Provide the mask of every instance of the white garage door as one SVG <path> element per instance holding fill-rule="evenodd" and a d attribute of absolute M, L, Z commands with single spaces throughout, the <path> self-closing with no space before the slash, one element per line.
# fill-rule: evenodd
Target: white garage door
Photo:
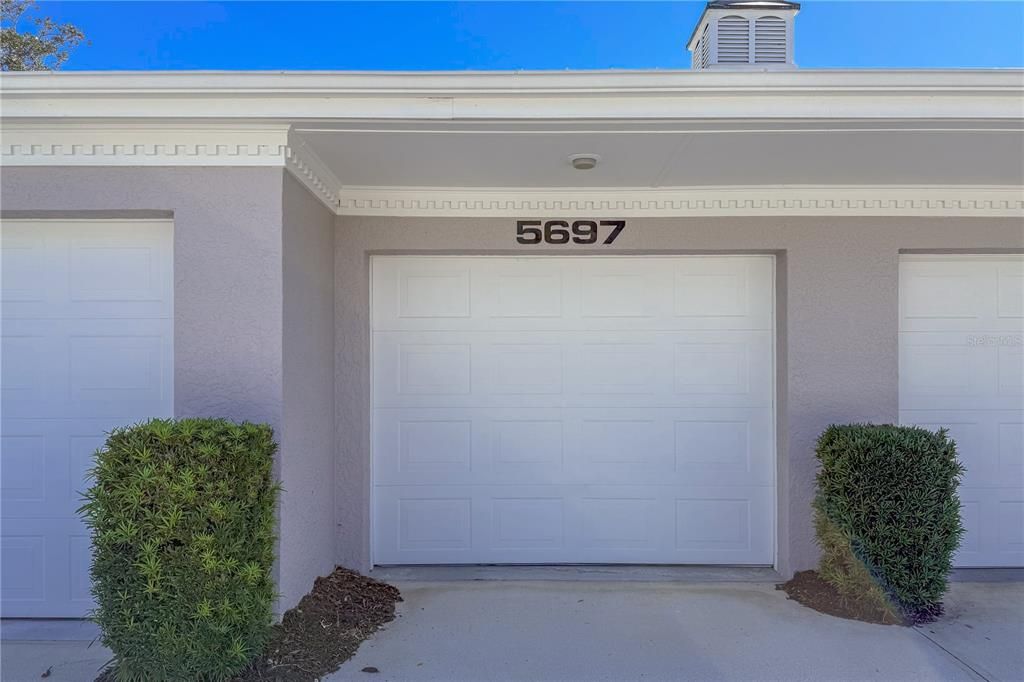
<path fill-rule="evenodd" d="M 967 470 L 961 486 L 962 516 L 966 532 L 956 563 L 965 567 L 1024 566 L 1024 344 L 1024 256 L 904 256 L 900 266 L 900 421 L 930 428 L 948 427 Z"/>
<path fill-rule="evenodd" d="M 373 260 L 373 382 L 374 558 L 377 564 L 484 563 L 627 563 L 772 564 L 774 543 L 773 304 L 773 259 L 768 256 L 613 257 L 455 257 L 378 257 Z"/>
<path fill-rule="evenodd" d="M 92 455 L 112 427 L 172 412 L 172 228 L 169 222 L 89 221 L 4 221 L 0 235 L 2 256 L 2 586 L 3 616 L 82 617 L 91 606 L 88 572 L 90 558 L 88 533 L 76 515 Z"/>

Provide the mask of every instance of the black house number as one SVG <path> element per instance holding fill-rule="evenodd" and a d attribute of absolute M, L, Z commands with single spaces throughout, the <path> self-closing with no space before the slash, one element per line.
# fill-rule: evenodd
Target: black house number
<path fill-rule="evenodd" d="M 516 240 L 518 244 L 527 245 L 541 244 L 562 245 L 571 243 L 585 245 L 597 244 L 601 234 L 606 235 L 600 244 L 611 245 L 627 225 L 625 220 L 576 220 L 571 222 L 564 220 L 516 220 Z"/>

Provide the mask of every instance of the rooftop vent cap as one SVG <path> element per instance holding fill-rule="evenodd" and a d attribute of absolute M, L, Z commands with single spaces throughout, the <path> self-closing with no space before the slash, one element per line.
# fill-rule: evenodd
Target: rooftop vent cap
<path fill-rule="evenodd" d="M 775 0 L 715 0 L 707 4 L 687 44 L 688 49 L 692 54 L 692 69 L 697 70 L 725 70 L 748 71 L 783 70 L 796 68 L 793 57 L 793 21 L 801 6 L 797 3 Z"/>

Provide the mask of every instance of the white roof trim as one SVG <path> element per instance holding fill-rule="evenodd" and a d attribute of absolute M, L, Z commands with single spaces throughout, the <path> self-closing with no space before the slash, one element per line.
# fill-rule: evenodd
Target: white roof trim
<path fill-rule="evenodd" d="M 5 73 L 0 77 L 2 160 L 4 166 L 181 166 L 196 165 L 285 167 L 331 209 L 345 215 L 539 216 L 560 213 L 636 216 L 725 215 L 957 215 L 1024 216 L 1024 198 L 1020 187 L 792 187 L 587 188 L 583 189 L 345 187 L 292 131 L 323 126 L 450 126 L 468 134 L 476 126 L 558 130 L 634 129 L 638 134 L 681 126 L 692 130 L 786 128 L 796 132 L 811 129 L 1022 129 L 1023 70 L 803 71 L 784 72 L 733 72 L 647 71 L 434 73 L 62 72 Z"/>
<path fill-rule="evenodd" d="M 1024 70 L 923 70 L 849 71 L 802 70 L 781 72 L 632 71 L 439 73 L 209 72 L 105 72 L 5 73 L 0 77 L 5 119 L 66 117 L 175 119 L 188 118 L 290 121 L 376 119 L 530 120 L 749 118 L 754 111 L 759 118 L 1021 118 L 1020 102 L 1024 92 Z"/>
<path fill-rule="evenodd" d="M 188 94 L 213 91 L 217 93 L 296 94 L 427 94 L 431 95 L 571 93 L 594 92 L 659 92 L 715 89 L 764 91 L 797 88 L 879 89 L 907 91 L 918 89 L 959 89 L 1024 88 L 1021 69 L 805 69 L 795 72 L 701 74 L 690 70 L 603 70 L 581 71 L 338 72 L 308 71 L 270 72 L 248 71 L 147 71 L 5 72 L 0 78 L 0 89 L 6 94 L 130 93 L 135 94 L 166 92 Z"/>

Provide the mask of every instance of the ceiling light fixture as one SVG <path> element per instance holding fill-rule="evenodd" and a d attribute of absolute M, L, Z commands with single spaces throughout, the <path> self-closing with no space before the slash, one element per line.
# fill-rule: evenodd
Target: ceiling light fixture
<path fill-rule="evenodd" d="M 578 170 L 589 170 L 594 168 L 600 162 L 600 156 L 593 154 L 574 154 L 569 157 L 569 161 L 573 167 Z"/>

